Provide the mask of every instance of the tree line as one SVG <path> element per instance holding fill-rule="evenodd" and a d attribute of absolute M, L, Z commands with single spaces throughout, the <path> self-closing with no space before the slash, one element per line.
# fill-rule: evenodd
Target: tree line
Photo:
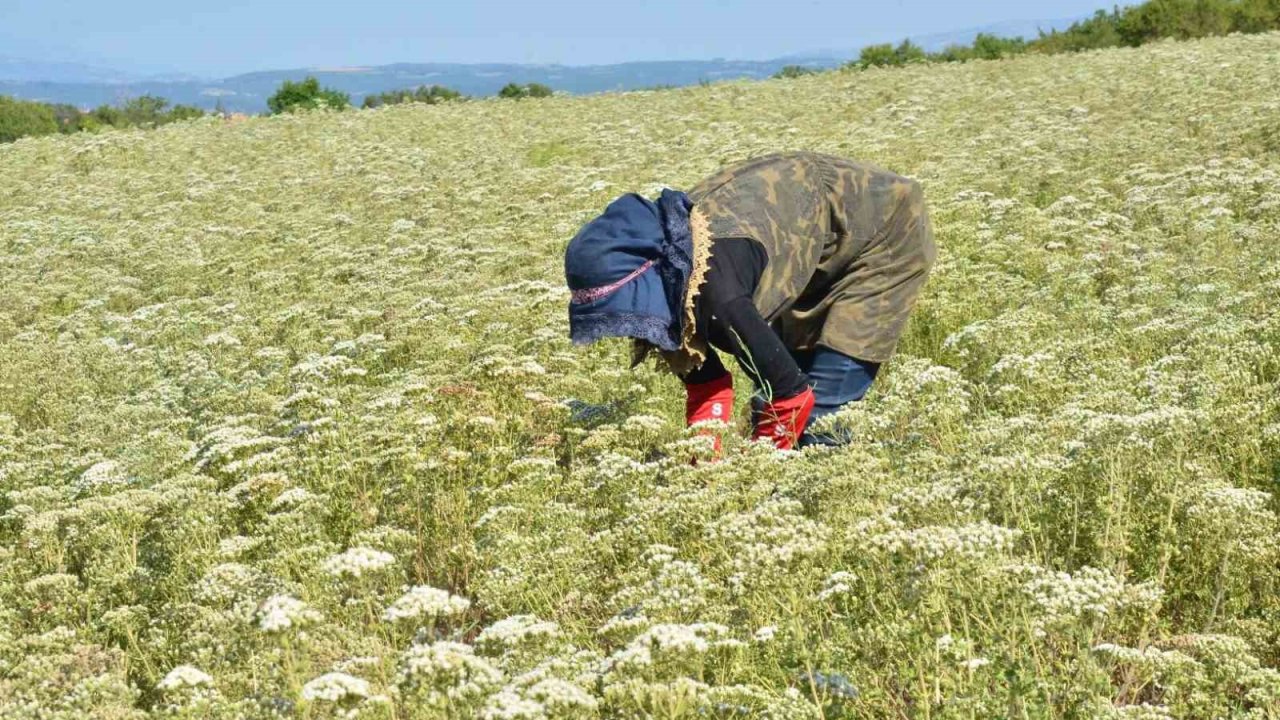
<path fill-rule="evenodd" d="M 333 89 L 322 87 L 313 76 L 299 82 L 285 81 L 278 91 L 268 99 L 268 107 L 273 114 L 298 110 L 322 108 L 339 109 L 351 106 L 350 95 Z M 469 99 L 457 90 L 439 85 L 396 90 L 365 96 L 361 106 L 366 109 L 405 103 L 417 103 L 432 104 Z M 519 84 L 512 81 L 497 91 L 497 97 L 508 99 L 542 98 L 551 96 L 555 93 L 549 86 L 538 83 Z"/>
<path fill-rule="evenodd" d="M 920 62 L 961 62 L 978 59 L 998 59 L 1025 53 L 1054 54 L 1126 46 L 1134 47 L 1156 40 L 1168 38 L 1184 40 L 1238 33 L 1254 33 L 1280 29 L 1280 0 L 1149 0 L 1141 4 L 1099 12 L 1060 31 L 1042 32 L 1034 39 L 1000 37 L 992 34 L 979 33 L 970 45 L 955 44 L 936 52 L 929 52 L 907 39 L 896 45 L 887 43 L 863 47 L 858 58 L 846 64 L 846 68 L 866 69 L 872 67 L 900 66 Z M 814 70 L 800 66 L 786 66 L 774 77 L 791 78 L 811 74 Z"/>
<path fill-rule="evenodd" d="M 352 105 L 349 95 L 333 89 L 322 87 L 313 76 L 299 82 L 285 81 L 278 91 L 268 99 L 268 106 L 272 114 L 319 108 L 342 109 Z M 423 86 L 396 90 L 365 96 L 361 107 L 367 109 L 396 104 L 413 103 L 435 104 L 470 99 L 459 91 L 440 85 Z M 519 84 L 512 82 L 501 88 L 496 95 L 501 98 L 508 99 L 542 98 L 555 95 L 551 87 L 538 83 Z"/>
<path fill-rule="evenodd" d="M 0 95 L 0 142 L 9 142 L 22 137 L 100 130 L 106 128 L 153 128 L 173 122 L 203 117 L 208 114 L 227 116 L 220 108 L 208 113 L 200 108 L 181 104 L 171 106 L 165 98 L 149 95 L 129 99 L 119 106 L 105 105 L 86 111 L 69 104 L 56 104 L 24 100 Z M 269 113 L 274 114 L 316 109 L 343 109 L 352 106 L 350 95 L 321 85 L 315 77 L 308 77 L 300 81 L 285 81 L 267 101 Z M 372 94 L 363 98 L 362 107 L 366 109 L 404 103 L 434 104 L 467 99 L 461 92 L 441 85 L 431 85 Z M 510 99 L 551 97 L 555 93 L 550 87 L 537 83 L 522 84 L 510 83 L 497 92 L 497 97 Z"/>
<path fill-rule="evenodd" d="M 207 113 L 198 107 L 178 104 L 171 106 L 166 99 L 149 94 L 124 101 L 120 106 L 104 105 L 86 111 L 69 104 L 54 104 L 22 100 L 0 95 L 0 142 L 8 142 L 21 137 L 100 130 L 107 127 L 122 128 L 138 127 L 151 128 L 179 121 L 202 117 Z"/>

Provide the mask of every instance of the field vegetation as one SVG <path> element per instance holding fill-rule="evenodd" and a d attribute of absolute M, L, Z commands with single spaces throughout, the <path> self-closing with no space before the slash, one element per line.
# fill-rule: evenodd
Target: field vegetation
<path fill-rule="evenodd" d="M 25 138 L 0 149 L 0 718 L 1280 718 L 1280 351 L 1280 34 L 1257 34 L 1081 53 L 812 75 L 783 80 L 533 102 L 403 103 L 360 112 L 289 113 L 231 124 L 208 118 L 141 131 Z M 689 465 L 708 444 L 683 430 L 680 383 L 647 367 L 629 371 L 625 342 L 569 346 L 561 261 L 569 236 L 619 192 L 689 186 L 726 163 L 791 148 L 865 159 L 921 180 L 930 204 L 940 258 L 900 349 L 865 401 L 835 419 L 851 447 L 784 454 L 743 442 L 743 420 L 725 431 L 728 459 Z"/>

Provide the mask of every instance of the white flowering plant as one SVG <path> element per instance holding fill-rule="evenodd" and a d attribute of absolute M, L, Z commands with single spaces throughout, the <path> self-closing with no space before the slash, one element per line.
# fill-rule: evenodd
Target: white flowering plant
<path fill-rule="evenodd" d="M 1274 33 L 965 64 L 931 65 L 520 103 L 489 101 L 174 124 L 151 131 L 28 138 L 0 147 L 0 717 L 401 718 L 1005 717 L 1264 718 L 1280 715 L 1280 496 L 1275 480 L 1280 441 L 1280 163 L 1273 138 L 1280 105 L 1280 36 Z M 918 179 L 924 188 L 940 253 L 900 344 L 866 397 L 821 422 L 848 446 L 783 454 L 745 440 L 746 391 L 729 422 L 686 430 L 680 383 L 649 366 L 629 367 L 626 342 L 570 345 L 561 254 L 566 240 L 623 189 L 688 188 L 726 163 L 793 148 L 859 158 Z M 722 438 L 725 459 L 711 463 L 707 430 Z"/>

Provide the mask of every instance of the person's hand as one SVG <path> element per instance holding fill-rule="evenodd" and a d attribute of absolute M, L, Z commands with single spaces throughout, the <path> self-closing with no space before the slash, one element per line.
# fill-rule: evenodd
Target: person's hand
<path fill-rule="evenodd" d="M 752 436 L 752 440 L 768 439 L 780 450 L 789 450 L 795 448 L 807 424 L 815 403 L 815 397 L 811 387 L 807 387 L 802 392 L 788 398 L 778 399 L 765 405 L 758 416 Z"/>
<path fill-rule="evenodd" d="M 700 384 L 686 384 L 686 425 L 691 426 L 699 422 L 714 420 L 727 423 L 733 404 L 732 375 L 726 373 L 722 377 Z M 722 450 L 720 436 L 710 432 L 700 433 L 714 436 L 714 451 L 716 459 L 720 457 Z"/>

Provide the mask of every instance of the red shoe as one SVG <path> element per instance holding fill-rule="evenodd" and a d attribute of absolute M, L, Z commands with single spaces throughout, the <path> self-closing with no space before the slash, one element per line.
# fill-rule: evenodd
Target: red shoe
<path fill-rule="evenodd" d="M 701 384 L 686 384 L 686 421 L 687 427 L 702 421 L 715 420 L 728 423 L 734 397 L 732 386 L 732 375 L 727 373 L 721 377 Z M 722 450 L 720 437 L 715 435 L 714 449 L 715 457 L 719 458 Z M 701 434 L 713 434 L 708 431 Z"/>
<path fill-rule="evenodd" d="M 789 398 L 779 399 L 765 405 L 759 415 L 752 436 L 753 440 L 768 438 L 778 449 L 789 450 L 795 447 L 807 424 L 815 403 L 815 397 L 811 387 L 807 387 L 802 392 Z"/>

